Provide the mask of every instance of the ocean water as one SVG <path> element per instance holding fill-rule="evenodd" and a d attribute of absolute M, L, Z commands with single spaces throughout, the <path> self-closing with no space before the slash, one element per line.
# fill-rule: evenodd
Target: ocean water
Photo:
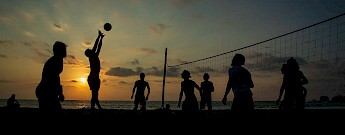
<path fill-rule="evenodd" d="M 129 110 L 133 109 L 134 105 L 134 101 L 100 101 L 100 103 L 104 109 L 118 109 Z M 331 103 L 311 102 L 307 102 L 306 105 L 306 109 L 345 109 L 345 103 Z M 89 109 L 90 107 L 90 100 L 67 100 L 63 102 L 62 103 L 62 108 L 67 109 Z M 275 101 L 254 101 L 254 108 L 257 109 L 278 109 L 277 105 L 275 105 Z M 18 99 L 19 104 L 20 102 L 20 107 L 27 108 L 38 108 L 38 101 L 36 100 L 22 100 Z M 220 101 L 214 101 L 212 102 L 213 108 L 213 110 L 224 110 L 231 109 L 231 101 L 227 101 L 227 105 L 223 105 Z M 147 110 L 151 110 L 160 109 L 163 102 L 159 101 L 147 101 Z M 182 109 L 177 107 L 178 102 L 176 101 L 165 101 L 164 104 L 170 104 L 171 109 L 174 110 L 180 110 Z M 7 103 L 7 99 L 0 99 L 0 107 L 5 107 Z M 140 104 L 139 107 L 140 109 Z"/>

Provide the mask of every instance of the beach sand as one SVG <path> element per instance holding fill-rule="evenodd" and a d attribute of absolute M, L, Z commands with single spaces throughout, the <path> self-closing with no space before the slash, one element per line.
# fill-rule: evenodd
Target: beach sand
<path fill-rule="evenodd" d="M 196 130 L 190 127 L 197 127 L 199 132 L 205 131 L 216 130 L 220 133 L 229 129 L 249 128 L 272 129 L 282 129 L 285 127 L 294 127 L 291 131 L 298 129 L 303 130 L 309 129 L 308 127 L 319 129 L 328 129 L 328 127 L 337 127 L 342 126 L 345 119 L 345 109 L 307 109 L 302 112 L 285 112 L 275 109 L 268 110 L 266 109 L 257 109 L 251 113 L 235 113 L 228 110 L 201 111 L 192 113 L 186 113 L 179 110 L 173 110 L 169 111 L 165 110 L 150 110 L 144 111 L 122 110 L 113 109 L 95 110 L 93 111 L 89 109 L 63 109 L 60 113 L 54 114 L 41 112 L 36 108 L 21 108 L 17 110 L 10 111 L 5 108 L 0 108 L 0 117 L 1 123 L 9 123 L 9 125 L 25 125 L 24 127 L 29 129 L 31 128 L 44 127 L 48 126 L 48 128 L 55 127 L 50 125 L 58 125 L 57 127 L 63 126 L 65 129 L 71 128 L 71 130 L 75 130 L 79 128 L 83 130 L 88 130 L 88 128 L 100 128 L 103 130 L 120 130 L 130 128 L 137 132 L 141 130 L 153 128 L 155 129 L 166 128 L 170 130 Z M 344 128 L 335 128 L 338 130 L 342 130 Z"/>

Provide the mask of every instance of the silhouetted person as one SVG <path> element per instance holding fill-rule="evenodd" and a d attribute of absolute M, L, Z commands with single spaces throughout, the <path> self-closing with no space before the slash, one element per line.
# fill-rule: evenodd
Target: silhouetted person
<path fill-rule="evenodd" d="M 182 108 L 183 111 L 191 112 L 192 111 L 198 111 L 199 109 L 198 102 L 196 97 L 194 93 L 194 88 L 197 88 L 199 91 L 201 97 L 201 88 L 193 81 L 188 79 L 191 77 L 189 71 L 185 70 L 184 70 L 181 75 L 181 77 L 185 80 L 181 82 L 181 90 L 180 92 L 178 106 L 176 107 L 180 107 L 181 105 L 181 100 L 183 96 L 183 92 L 185 95 L 185 100 L 183 101 Z"/>
<path fill-rule="evenodd" d="M 206 104 L 207 104 L 208 108 L 208 110 L 212 110 L 212 97 L 211 92 L 214 92 L 214 87 L 212 82 L 210 81 L 209 80 L 209 74 L 205 73 L 203 76 L 204 80 L 204 82 L 201 82 L 201 95 L 200 110 L 204 109 Z"/>
<path fill-rule="evenodd" d="M 101 67 L 100 66 L 100 61 L 99 56 L 102 45 L 102 40 L 105 35 L 99 31 L 98 30 L 98 35 L 97 40 L 96 38 L 92 51 L 91 49 L 87 49 L 85 52 L 85 55 L 89 58 L 90 68 L 90 73 L 87 80 L 91 91 L 92 92 L 91 103 L 91 109 L 95 109 L 95 104 L 97 105 L 98 109 L 102 109 L 98 98 L 98 94 L 100 87 L 100 80 L 99 75 Z"/>
<path fill-rule="evenodd" d="M 283 73 L 283 80 L 280 90 L 279 96 L 277 100 L 276 99 L 276 104 L 279 105 L 279 109 L 282 110 L 284 106 L 284 101 L 280 102 L 281 100 L 281 98 L 284 92 L 285 88 L 286 81 L 285 76 L 286 78 L 285 74 L 287 70 L 287 64 L 283 64 L 281 70 L 282 75 Z"/>
<path fill-rule="evenodd" d="M 255 87 L 252 81 L 251 75 L 249 71 L 240 65 L 244 65 L 245 61 L 245 57 L 241 54 L 235 54 L 235 55 L 232 60 L 231 67 L 228 72 L 229 78 L 223 99 L 222 98 L 222 102 L 225 106 L 227 100 L 227 96 L 231 89 L 233 90 L 234 95 L 233 102 L 231 108 L 232 111 L 237 112 L 249 112 L 253 111 L 254 107 L 251 88 Z"/>
<path fill-rule="evenodd" d="M 307 92 L 303 85 L 308 83 L 308 79 L 304 76 L 303 72 L 299 70 L 299 66 L 296 60 L 292 57 L 291 58 L 287 60 L 287 64 L 284 64 L 282 68 L 282 74 L 284 74 L 283 81 L 282 85 L 280 90 L 279 97 L 277 100 L 277 104 L 279 104 L 281 97 L 285 90 L 284 99 L 280 105 L 280 109 L 287 110 L 295 110 L 293 109 L 299 110 L 303 110 L 305 106 L 305 99 Z"/>
<path fill-rule="evenodd" d="M 10 110 L 14 110 L 20 108 L 20 104 L 19 103 L 16 99 L 15 94 L 10 95 L 12 96 L 7 100 L 7 108 Z"/>
<path fill-rule="evenodd" d="M 62 109 L 61 104 L 60 102 L 64 102 L 64 98 L 62 86 L 60 83 L 60 74 L 63 70 L 63 58 L 65 58 L 67 54 L 66 53 L 66 47 L 65 43 L 58 41 L 57 40 L 53 46 L 53 50 L 54 56 L 51 57 L 45 64 L 42 72 L 42 76 L 41 80 L 39 84 L 36 88 L 36 96 L 38 99 L 39 105 L 39 109 L 45 111 L 58 111 Z"/>
<path fill-rule="evenodd" d="M 139 102 L 141 106 L 141 110 L 146 110 L 146 99 L 147 101 L 150 93 L 150 87 L 148 82 L 144 80 L 145 76 L 144 72 L 143 74 L 142 72 L 140 75 L 140 80 L 137 80 L 135 83 L 131 97 L 131 99 L 132 99 L 136 89 L 135 99 L 134 102 L 135 106 L 133 110 L 137 110 Z M 145 90 L 147 86 L 148 91 L 145 99 Z"/>

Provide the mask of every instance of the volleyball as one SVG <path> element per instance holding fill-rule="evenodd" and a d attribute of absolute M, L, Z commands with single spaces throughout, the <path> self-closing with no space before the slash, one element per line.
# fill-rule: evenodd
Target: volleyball
<path fill-rule="evenodd" d="M 112 25 L 109 23 L 105 23 L 104 26 L 104 30 L 109 31 L 112 29 Z"/>

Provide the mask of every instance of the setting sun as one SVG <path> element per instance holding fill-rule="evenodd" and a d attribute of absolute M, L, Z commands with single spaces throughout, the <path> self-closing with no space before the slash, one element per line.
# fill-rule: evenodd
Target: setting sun
<path fill-rule="evenodd" d="M 86 78 L 82 77 L 84 78 L 80 78 L 80 80 L 82 83 L 86 83 L 87 82 Z"/>

